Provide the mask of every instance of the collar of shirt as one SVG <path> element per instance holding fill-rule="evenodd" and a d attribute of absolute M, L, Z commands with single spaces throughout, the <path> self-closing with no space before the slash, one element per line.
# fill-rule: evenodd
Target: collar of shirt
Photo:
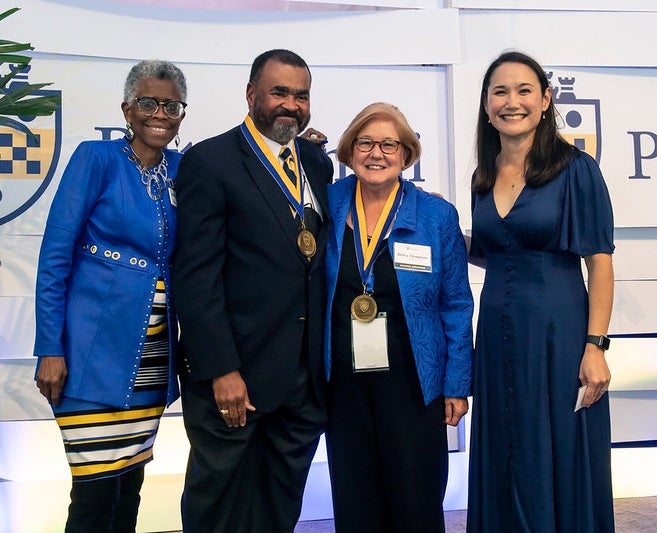
<path fill-rule="evenodd" d="M 302 180 L 304 187 L 304 204 L 307 206 L 311 206 L 318 214 L 323 221 L 323 214 L 321 209 L 319 206 L 315 196 L 305 175 L 301 161 L 297 161 L 302 175 Z M 282 145 L 276 141 L 275 141 L 261 134 L 263 139 L 274 155 L 278 157 L 279 152 L 283 146 L 287 146 L 292 150 L 294 139 L 291 139 L 286 145 Z M 300 160 L 300 154 L 297 154 L 299 158 Z"/>
<path fill-rule="evenodd" d="M 294 143 L 294 139 L 290 140 L 286 145 L 282 145 L 276 141 L 268 138 L 261 134 L 263 139 L 273 154 L 277 157 L 282 147 L 285 146 L 289 147 L 292 152 L 292 150 Z"/>

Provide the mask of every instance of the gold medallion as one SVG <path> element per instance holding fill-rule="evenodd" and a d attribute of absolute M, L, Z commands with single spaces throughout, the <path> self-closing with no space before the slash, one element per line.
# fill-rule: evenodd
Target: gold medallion
<path fill-rule="evenodd" d="M 310 259 L 315 255 L 316 251 L 316 243 L 315 239 L 313 235 L 310 231 L 306 229 L 302 229 L 299 233 L 297 237 L 297 245 L 302 254 L 309 259 Z"/>
<path fill-rule="evenodd" d="M 368 294 L 361 294 L 352 300 L 351 308 L 352 316 L 358 321 L 366 323 L 370 322 L 377 316 L 378 308 L 376 302 L 373 297 Z"/>

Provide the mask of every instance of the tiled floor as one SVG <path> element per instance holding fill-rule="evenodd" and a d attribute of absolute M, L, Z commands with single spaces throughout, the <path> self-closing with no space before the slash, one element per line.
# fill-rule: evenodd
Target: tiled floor
<path fill-rule="evenodd" d="M 657 496 L 639 498 L 624 498 L 614 500 L 616 524 L 616 533 L 654 533 L 657 529 Z M 334 533 L 333 520 L 322 520 L 309 522 L 300 522 L 295 529 L 295 533 Z M 445 513 L 446 533 L 465 533 L 465 511 L 450 511 Z"/>

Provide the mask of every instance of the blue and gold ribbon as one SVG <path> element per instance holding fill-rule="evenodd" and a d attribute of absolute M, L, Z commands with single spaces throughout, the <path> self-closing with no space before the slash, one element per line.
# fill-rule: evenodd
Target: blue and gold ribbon
<path fill-rule="evenodd" d="M 303 205 L 303 186 L 299 171 L 300 165 L 297 163 L 294 169 L 297 179 L 296 183 L 292 182 L 285 171 L 277 155 L 273 154 L 271 150 L 256 127 L 248 114 L 240 127 L 243 134 L 248 143 L 256 155 L 275 180 L 287 198 L 292 211 L 297 213 L 302 221 L 304 216 Z M 299 161 L 298 154 L 299 153 L 296 138 L 291 149 L 295 162 Z"/>
<path fill-rule="evenodd" d="M 373 266 L 382 246 L 385 237 L 392 227 L 395 217 L 401 203 L 403 189 L 399 179 L 394 188 L 389 194 L 383 209 L 380 214 L 371 237 L 368 242 L 366 219 L 365 215 L 360 180 L 357 183 L 351 211 L 354 230 L 354 241 L 358 266 L 365 292 L 370 294 L 373 290 Z"/>

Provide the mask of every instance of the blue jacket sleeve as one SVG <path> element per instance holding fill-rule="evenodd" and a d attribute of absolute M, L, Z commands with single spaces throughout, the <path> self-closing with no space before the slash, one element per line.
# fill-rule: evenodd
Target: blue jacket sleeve
<path fill-rule="evenodd" d="M 36 333 L 34 355 L 39 356 L 64 356 L 63 334 L 64 330 L 67 282 L 71 274 L 74 247 L 94 205 L 97 201 L 103 189 L 102 181 L 105 174 L 103 158 L 94 148 L 94 144 L 85 142 L 75 150 L 65 170 L 51 207 L 45 229 L 39 257 L 35 297 Z"/>
<path fill-rule="evenodd" d="M 466 247 L 458 221 L 456 210 L 451 205 L 441 233 L 441 255 L 443 277 L 440 296 L 440 313 L 447 342 L 447 358 L 443 394 L 448 397 L 465 397 L 471 394 L 473 341 L 472 336 L 473 301 L 468 279 Z"/>

